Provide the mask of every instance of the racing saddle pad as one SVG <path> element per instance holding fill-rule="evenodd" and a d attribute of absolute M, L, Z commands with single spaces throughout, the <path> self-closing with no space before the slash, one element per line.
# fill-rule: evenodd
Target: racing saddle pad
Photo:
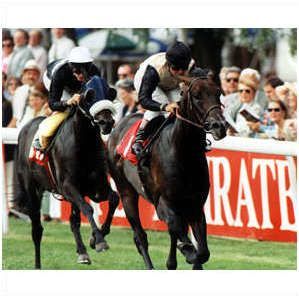
<path fill-rule="evenodd" d="M 134 142 L 139 128 L 142 121 L 142 119 L 140 119 L 135 122 L 129 129 L 125 134 L 116 148 L 117 153 L 125 160 L 129 160 L 132 164 L 137 165 L 138 161 L 137 157 L 136 156 L 132 151 L 131 147 Z"/>

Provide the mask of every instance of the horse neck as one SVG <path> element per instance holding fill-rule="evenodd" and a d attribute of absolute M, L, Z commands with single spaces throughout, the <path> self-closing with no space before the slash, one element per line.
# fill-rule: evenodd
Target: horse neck
<path fill-rule="evenodd" d="M 92 125 L 89 119 L 82 114 L 78 109 L 75 113 L 73 120 L 73 126 L 76 140 L 80 141 L 80 143 L 85 143 L 81 145 L 86 145 L 90 144 L 94 140 L 100 139 L 99 136 L 100 135 Z"/>
<path fill-rule="evenodd" d="M 193 153 L 197 154 L 205 152 L 206 140 L 206 134 L 204 130 L 187 123 L 180 119 L 176 119 L 174 125 L 172 133 L 172 142 L 175 147 L 177 155 L 187 157 L 185 156 L 189 156 Z"/>

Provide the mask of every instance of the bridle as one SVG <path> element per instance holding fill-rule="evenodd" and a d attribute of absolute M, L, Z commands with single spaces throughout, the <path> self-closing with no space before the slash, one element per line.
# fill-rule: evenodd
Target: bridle
<path fill-rule="evenodd" d="M 80 102 L 77 106 L 80 111 L 91 123 L 93 127 L 98 127 L 96 126 L 100 125 L 100 121 L 97 120 L 93 118 L 91 114 L 85 111 L 82 107 L 81 105 L 80 107 Z"/>
<path fill-rule="evenodd" d="M 191 120 L 182 116 L 176 108 L 176 110 L 175 114 L 177 118 L 187 123 L 199 128 L 204 129 L 207 133 L 211 131 L 208 129 L 208 125 L 206 121 L 211 111 L 212 111 L 216 109 L 220 109 L 220 111 L 222 106 L 221 102 L 220 104 L 212 105 L 205 113 L 198 123 Z M 207 79 L 207 77 L 197 77 L 193 79 L 192 80 L 189 85 L 187 91 L 187 99 L 188 103 L 190 106 L 190 110 L 196 109 L 201 114 L 202 114 L 200 110 L 194 105 L 193 104 L 193 99 L 196 98 L 192 95 L 191 90 L 195 82 L 199 81 L 197 80 Z"/>

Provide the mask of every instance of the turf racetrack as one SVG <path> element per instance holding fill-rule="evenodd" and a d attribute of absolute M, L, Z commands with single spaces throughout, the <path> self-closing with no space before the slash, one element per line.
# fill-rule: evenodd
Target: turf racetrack
<path fill-rule="evenodd" d="M 106 238 L 110 247 L 109 251 L 98 253 L 88 247 L 87 249 L 92 261 L 92 265 L 79 265 L 76 263 L 77 257 L 75 250 L 75 243 L 69 225 L 49 222 L 51 223 L 43 223 L 44 231 L 41 249 L 42 269 L 65 269 L 82 270 L 97 269 L 101 270 L 108 269 L 125 269 L 130 270 L 141 269 L 145 269 L 144 263 L 142 257 L 138 254 L 132 238 L 132 231 L 126 228 L 112 227 L 111 232 Z M 262 242 L 250 240 L 238 239 L 227 239 L 209 236 L 208 242 L 211 253 L 210 260 L 204 265 L 205 269 L 253 269 L 257 270 L 262 269 L 272 270 L 277 269 L 296 269 L 296 244 L 292 243 Z M 10 218 L 8 235 L 4 236 L 2 242 L 2 269 L 34 269 L 34 254 L 33 243 L 31 240 L 31 224 L 23 221 Z M 169 249 L 169 238 L 168 233 L 164 232 L 147 231 L 149 243 L 149 251 L 154 265 L 156 269 L 166 269 L 166 261 Z M 179 251 L 178 253 L 178 269 L 182 269 L 186 270 L 191 269 L 191 265 L 187 264 Z M 90 231 L 90 226 L 82 226 L 81 230 L 84 243 L 88 246 Z"/>

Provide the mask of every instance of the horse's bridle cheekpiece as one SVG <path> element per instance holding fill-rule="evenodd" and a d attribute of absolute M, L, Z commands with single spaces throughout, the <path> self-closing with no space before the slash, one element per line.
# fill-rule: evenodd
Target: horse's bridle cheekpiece
<path fill-rule="evenodd" d="M 99 124 L 99 120 L 98 122 L 95 118 L 94 119 L 95 115 L 104 110 L 108 110 L 111 111 L 112 115 L 115 115 L 116 113 L 115 107 L 114 107 L 113 103 L 109 100 L 100 100 L 92 105 L 88 112 L 86 112 L 78 103 L 78 108 L 82 113 L 84 116 L 90 120 L 92 125 L 95 126 Z"/>
<path fill-rule="evenodd" d="M 181 120 L 194 126 L 199 128 L 204 129 L 205 132 L 209 133 L 211 131 L 208 129 L 208 125 L 206 122 L 207 117 L 209 116 L 210 112 L 216 109 L 221 109 L 222 104 L 217 104 L 211 106 L 204 115 L 201 120 L 200 123 L 197 123 L 188 119 L 184 117 L 176 110 L 176 117 Z M 193 79 L 192 80 L 189 85 L 188 87 L 187 94 L 188 98 L 187 98 L 191 106 L 191 110 L 193 108 L 192 105 L 192 99 L 194 98 L 192 95 L 191 90 L 194 83 L 195 82 L 199 80 L 203 80 L 208 78 L 205 76 L 203 77 L 197 77 Z"/>

